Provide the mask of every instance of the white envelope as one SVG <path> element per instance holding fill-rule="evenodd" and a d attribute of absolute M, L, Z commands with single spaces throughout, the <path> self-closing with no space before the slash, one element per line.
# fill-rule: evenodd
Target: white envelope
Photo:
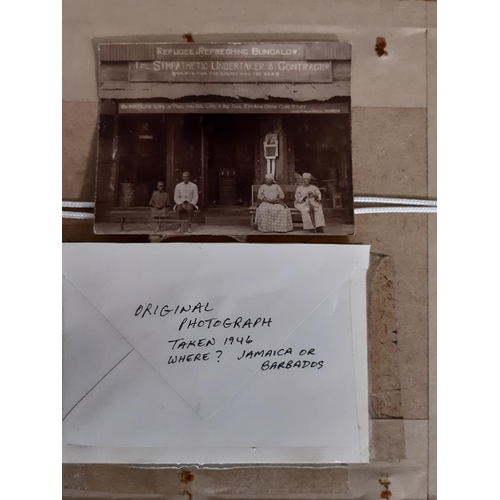
<path fill-rule="evenodd" d="M 65 462 L 158 463 L 351 463 L 368 461 L 368 407 L 366 303 L 366 272 L 369 262 L 369 247 L 356 245 L 208 244 L 88 244 L 63 244 L 63 456 Z"/>

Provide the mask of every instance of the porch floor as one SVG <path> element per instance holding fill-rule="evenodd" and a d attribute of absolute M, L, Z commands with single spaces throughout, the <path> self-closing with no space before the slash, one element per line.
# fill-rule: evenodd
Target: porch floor
<path fill-rule="evenodd" d="M 183 236 L 209 235 L 224 236 L 228 236 L 270 235 L 275 236 L 280 235 L 284 236 L 297 235 L 303 236 L 312 234 L 296 226 L 293 231 L 285 233 L 261 233 L 255 228 L 250 227 L 248 216 L 245 224 L 232 225 L 222 224 L 201 224 L 193 223 L 192 228 L 194 233 L 183 233 Z M 121 232 L 119 223 L 96 223 L 95 229 L 97 234 L 153 234 L 165 236 L 176 236 L 179 225 L 173 221 L 169 221 L 162 224 L 160 231 L 155 231 L 156 223 L 132 222 L 126 224 Z M 350 224 L 342 224 L 338 222 L 331 222 L 327 220 L 324 234 L 333 235 L 348 235 L 354 233 L 354 225 Z"/>

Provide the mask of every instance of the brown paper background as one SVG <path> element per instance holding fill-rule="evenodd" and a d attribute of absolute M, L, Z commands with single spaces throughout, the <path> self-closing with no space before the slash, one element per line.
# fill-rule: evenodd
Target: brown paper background
<path fill-rule="evenodd" d="M 291 33 L 297 38 L 330 36 L 353 43 L 352 100 L 354 195 L 436 197 L 435 122 L 436 9 L 434 2 L 389 0 L 276 0 L 272 1 L 203 0 L 69 0 L 63 3 L 63 200 L 94 201 L 98 109 L 92 39 L 101 37 L 163 35 L 183 41 L 182 34 L 190 32 L 201 39 L 226 36 L 284 38 Z M 371 437 L 371 464 L 331 468 L 238 468 L 224 471 L 191 469 L 189 473 L 170 469 L 104 465 L 63 465 L 63 498 L 100 499 L 180 499 L 231 498 L 372 499 L 391 492 L 390 500 L 435 498 L 435 424 L 436 216 L 415 214 L 356 215 L 356 235 L 351 237 L 326 237 L 321 242 L 371 244 L 371 268 L 369 274 L 369 354 Z M 147 236 L 95 236 L 90 221 L 63 220 L 63 241 L 146 242 Z M 386 36 L 388 57 L 377 58 L 374 49 L 376 36 Z M 205 237 L 202 241 L 229 241 L 233 239 Z M 252 241 L 274 241 L 269 238 L 253 237 Z"/>

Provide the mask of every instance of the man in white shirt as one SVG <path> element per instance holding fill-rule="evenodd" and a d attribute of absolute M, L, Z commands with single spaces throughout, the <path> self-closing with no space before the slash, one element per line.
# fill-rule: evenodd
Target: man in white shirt
<path fill-rule="evenodd" d="M 190 172 L 183 172 L 182 177 L 183 181 L 176 186 L 174 194 L 174 200 L 176 204 L 174 208 L 177 212 L 179 221 L 181 219 L 181 215 L 183 212 L 187 212 L 188 222 L 188 233 L 192 232 L 191 226 L 193 213 L 197 208 L 198 198 L 198 189 L 196 184 L 190 182 Z M 181 233 L 181 227 L 176 231 Z"/>

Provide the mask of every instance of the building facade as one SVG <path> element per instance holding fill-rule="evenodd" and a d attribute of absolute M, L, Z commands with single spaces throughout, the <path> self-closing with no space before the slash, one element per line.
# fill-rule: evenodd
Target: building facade
<path fill-rule="evenodd" d="M 280 185 L 298 185 L 304 172 L 311 172 L 315 184 L 322 190 L 325 215 L 349 225 L 353 223 L 350 106 L 350 44 L 322 41 L 318 42 L 258 42 L 185 44 L 171 43 L 106 43 L 99 46 L 99 88 L 100 106 L 96 222 L 111 222 L 116 210 L 146 207 L 159 180 L 164 181 L 171 197 L 184 171 L 189 171 L 200 192 L 199 207 L 204 218 L 225 215 L 244 222 L 244 209 L 252 204 L 252 186 L 261 185 L 267 172 L 272 173 Z"/>

